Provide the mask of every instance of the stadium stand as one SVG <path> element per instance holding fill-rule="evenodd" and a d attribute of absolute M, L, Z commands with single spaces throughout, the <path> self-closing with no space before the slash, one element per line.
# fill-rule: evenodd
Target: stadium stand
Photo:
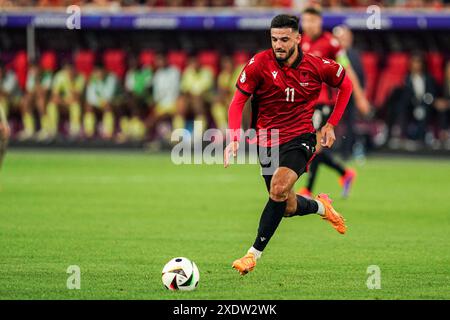
<path fill-rule="evenodd" d="M 155 102 L 152 96 L 152 79 L 157 69 L 155 65 L 157 54 L 164 54 L 169 65 L 177 68 L 182 75 L 189 63 L 191 57 L 195 57 L 203 68 L 210 68 L 214 77 L 212 92 L 218 92 L 223 58 L 228 57 L 233 61 L 234 77 L 254 53 L 268 46 L 266 30 L 199 30 L 128 30 L 123 28 L 114 31 L 95 29 L 80 30 L 75 33 L 59 28 L 36 29 L 36 58 L 42 70 L 54 74 L 60 70 L 65 62 L 69 61 L 73 64 L 76 75 L 83 75 L 86 80 L 81 93 L 81 105 L 86 99 L 86 85 L 97 67 L 117 75 L 118 85 L 114 96 L 113 111 L 117 118 L 114 125 L 113 141 L 124 143 L 129 139 L 118 119 L 129 113 L 127 95 L 145 90 L 149 93 L 136 98 L 140 105 L 139 114 L 141 125 L 152 123 L 151 128 L 155 126 L 151 119 L 154 115 Z M 405 86 L 405 80 L 409 73 L 411 52 L 423 52 L 427 69 L 436 85 L 436 104 L 432 103 L 428 123 L 426 144 L 431 148 L 443 148 L 450 147 L 448 140 L 448 123 L 450 104 L 446 95 L 449 77 L 445 70 L 450 54 L 449 35 L 446 29 L 426 30 L 400 30 L 380 30 L 375 32 L 355 29 L 355 48 L 360 52 L 366 79 L 366 94 L 375 110 L 375 118 L 368 124 L 366 119 L 360 118 L 357 126 L 379 126 L 369 132 L 379 132 L 388 122 L 389 109 L 398 104 L 397 100 Z M 25 97 L 28 70 L 31 60 L 26 51 L 26 30 L 22 28 L 4 28 L 0 33 L 0 60 L 5 68 L 14 71 L 20 90 L 20 95 Z M 216 6 L 229 1 L 121 1 L 115 3 L 128 7 L 132 5 L 161 6 L 169 5 Z M 214 115 L 218 108 L 226 108 L 226 99 L 219 102 L 208 94 L 202 95 L 208 126 L 219 127 Z M 19 103 L 16 107 L 12 102 L 9 111 L 13 140 L 17 138 L 24 126 Z M 6 7 L 38 5 L 43 6 L 66 6 L 66 1 L 22 1 L 14 2 L 2 1 Z M 324 7 L 350 7 L 366 5 L 367 1 L 323 1 Z M 131 69 L 130 58 L 136 58 L 139 67 L 145 67 L 145 71 L 134 73 L 125 84 L 127 72 Z M 439 10 L 447 5 L 446 1 L 421 1 L 423 7 Z M 141 141 L 150 141 L 159 138 L 156 130 L 147 128 L 147 132 L 141 136 Z M 110 1 L 78 1 L 80 5 L 90 4 L 96 6 L 112 5 Z M 399 7 L 406 6 L 405 1 L 388 1 L 389 5 Z M 290 1 L 275 1 L 280 6 L 294 6 Z M 183 113 L 187 127 L 194 116 Z M 64 140 L 68 131 L 61 129 L 58 136 Z M 233 1 L 234 5 L 240 6 L 244 1 Z M 384 145 L 390 137 L 386 137 L 378 146 Z M 85 137 L 81 134 L 79 138 L 82 142 Z M 273 2 L 261 1 L 262 5 Z M 99 141 L 105 137 L 98 134 Z M 253 7 L 258 2 L 252 2 Z M 27 140 L 33 141 L 33 136 Z"/>

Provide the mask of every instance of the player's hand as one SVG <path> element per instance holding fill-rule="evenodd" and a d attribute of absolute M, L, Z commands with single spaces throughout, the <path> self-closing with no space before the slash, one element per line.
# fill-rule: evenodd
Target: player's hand
<path fill-rule="evenodd" d="M 331 148 L 334 143 L 336 139 L 334 131 L 334 126 L 328 123 L 321 128 L 321 137 L 322 135 L 321 141 L 321 145 L 324 147 L 326 147 Z"/>
<path fill-rule="evenodd" d="M 235 157 L 237 156 L 237 152 L 239 148 L 239 142 L 237 141 L 233 141 L 225 148 L 224 153 L 224 167 L 227 168 L 229 164 L 231 154 L 234 158 Z"/>

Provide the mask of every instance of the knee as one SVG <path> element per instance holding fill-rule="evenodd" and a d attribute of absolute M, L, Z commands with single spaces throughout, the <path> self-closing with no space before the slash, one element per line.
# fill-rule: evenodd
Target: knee
<path fill-rule="evenodd" d="M 287 200 L 289 191 L 287 185 L 280 183 L 273 183 L 270 189 L 270 198 L 275 201 L 279 202 Z"/>

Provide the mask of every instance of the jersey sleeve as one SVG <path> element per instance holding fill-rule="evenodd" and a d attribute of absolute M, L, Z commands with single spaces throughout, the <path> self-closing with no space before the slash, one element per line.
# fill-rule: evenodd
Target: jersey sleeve
<path fill-rule="evenodd" d="M 344 67 L 340 64 L 330 59 L 321 59 L 322 61 L 319 66 L 319 72 L 322 82 L 323 82 L 332 87 L 339 87 L 345 77 L 345 71 Z"/>
<path fill-rule="evenodd" d="M 259 60 L 257 56 L 251 58 L 241 72 L 236 82 L 236 88 L 244 94 L 248 96 L 252 95 L 255 91 L 260 81 L 260 73 Z"/>
<path fill-rule="evenodd" d="M 343 50 L 339 43 L 339 41 L 333 36 L 329 38 L 329 43 L 331 54 L 332 59 L 337 59 L 337 58 L 342 50 Z"/>

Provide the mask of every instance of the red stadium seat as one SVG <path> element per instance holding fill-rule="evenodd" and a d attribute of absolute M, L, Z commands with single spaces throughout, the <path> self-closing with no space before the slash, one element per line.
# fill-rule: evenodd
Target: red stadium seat
<path fill-rule="evenodd" d="M 374 52 L 362 52 L 361 55 L 361 61 L 363 66 L 365 77 L 365 90 L 367 98 L 372 102 L 374 98 L 375 88 L 376 90 L 376 85 L 379 74 L 379 55 Z"/>
<path fill-rule="evenodd" d="M 391 72 L 395 74 L 397 74 L 405 76 L 408 71 L 410 56 L 409 54 L 400 52 L 396 52 L 390 54 L 387 59 L 387 69 Z"/>
<path fill-rule="evenodd" d="M 378 81 L 378 85 L 376 89 L 376 93 L 374 98 L 374 102 L 375 106 L 379 108 L 383 106 L 387 98 L 392 92 L 396 88 L 403 85 L 406 75 L 408 71 L 409 61 L 410 56 L 408 54 L 400 52 L 395 52 L 397 53 L 392 53 L 387 57 L 386 66 L 381 72 Z"/>
<path fill-rule="evenodd" d="M 236 67 L 237 66 L 242 65 L 247 63 L 248 62 L 250 58 L 250 54 L 248 52 L 242 51 L 235 51 L 233 55 L 233 61 Z"/>
<path fill-rule="evenodd" d="M 180 69 L 181 72 L 184 68 L 185 68 L 187 63 L 188 57 L 187 53 L 183 51 L 170 51 L 167 56 L 168 64 L 172 65 Z"/>
<path fill-rule="evenodd" d="M 429 73 L 431 74 L 436 81 L 439 86 L 442 86 L 444 79 L 444 58 L 442 54 L 438 52 L 429 52 L 426 56 L 426 61 Z"/>
<path fill-rule="evenodd" d="M 25 51 L 18 51 L 15 56 L 14 59 L 10 65 L 15 72 L 20 86 L 23 90 L 25 87 L 26 83 L 26 79 L 28 68 L 28 60 L 27 55 Z"/>
<path fill-rule="evenodd" d="M 155 54 L 153 50 L 142 50 L 139 56 L 139 63 L 141 66 L 145 66 L 149 65 L 153 67 L 154 66 Z"/>
<path fill-rule="evenodd" d="M 219 70 L 219 65 L 220 57 L 218 52 L 216 51 L 208 50 L 206 51 L 202 51 L 198 53 L 198 60 L 201 65 L 210 67 L 213 71 L 216 76 Z"/>
<path fill-rule="evenodd" d="M 124 78 L 123 77 L 126 71 L 126 67 L 125 60 L 126 60 L 125 53 L 123 50 L 119 49 L 109 49 L 104 52 L 103 56 L 103 60 L 104 66 L 106 70 L 115 74 L 120 78 Z"/>
<path fill-rule="evenodd" d="M 53 51 L 46 51 L 41 55 L 40 64 L 41 68 L 45 71 L 50 71 L 54 72 L 57 68 L 57 62 L 56 53 Z"/>
<path fill-rule="evenodd" d="M 93 69 L 95 60 L 95 56 L 94 52 L 89 50 L 84 50 L 86 51 L 79 51 L 75 54 L 74 61 L 77 72 L 84 74 L 87 79 L 90 75 Z"/>

